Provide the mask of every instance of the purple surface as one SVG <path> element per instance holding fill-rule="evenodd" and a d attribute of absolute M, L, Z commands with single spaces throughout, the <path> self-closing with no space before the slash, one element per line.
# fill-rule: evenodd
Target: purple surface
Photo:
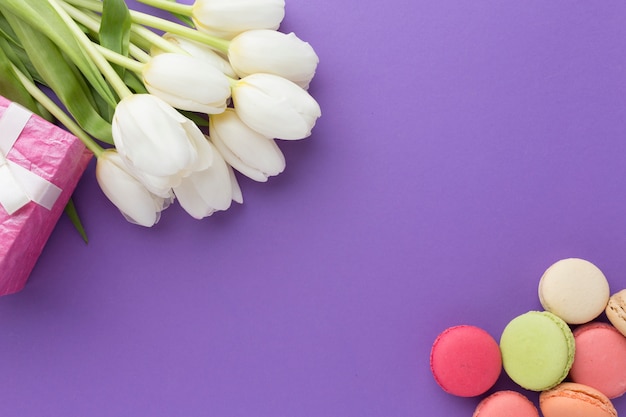
<path fill-rule="evenodd" d="M 65 216 L 58 224 L 26 288 L 21 293 L 0 299 L 0 388 L 3 416 L 360 416 L 470 415 L 479 399 L 455 398 L 443 392 L 434 382 L 427 364 L 433 338 L 448 326 L 465 323 L 483 327 L 497 339 L 509 319 L 540 306 L 535 290 L 542 272 L 556 259 L 573 256 L 586 258 L 602 268 L 615 292 L 626 285 L 626 3 L 569 1 L 479 2 L 403 0 L 380 2 L 313 0 L 287 0 L 287 17 L 281 30 L 295 32 L 314 46 L 322 61 L 311 89 L 324 113 L 310 139 L 280 144 L 287 158 L 287 171 L 264 185 L 241 179 L 245 203 L 203 221 L 192 220 L 177 205 L 167 210 L 158 226 L 148 230 L 128 224 L 98 190 L 91 165 L 74 196 L 91 240 L 85 246 Z M 614 400 L 619 412 L 626 413 L 626 397 Z M 503 375 L 497 387 L 514 387 Z"/>

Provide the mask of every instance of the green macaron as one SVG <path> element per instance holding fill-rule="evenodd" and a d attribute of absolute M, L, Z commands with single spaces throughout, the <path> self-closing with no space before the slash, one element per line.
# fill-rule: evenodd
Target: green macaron
<path fill-rule="evenodd" d="M 534 391 L 541 391 L 549 389 L 557 385 L 565 379 L 573 363 L 575 351 L 575 342 L 572 332 L 567 323 L 557 316 L 547 311 L 531 311 L 514 318 L 505 328 L 500 339 L 500 347 L 504 370 L 511 379 L 523 388 Z"/>

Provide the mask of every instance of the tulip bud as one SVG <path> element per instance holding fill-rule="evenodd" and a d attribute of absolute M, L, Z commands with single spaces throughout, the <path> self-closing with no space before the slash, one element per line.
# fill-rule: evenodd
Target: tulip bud
<path fill-rule="evenodd" d="M 218 53 L 206 45 L 172 33 L 165 33 L 163 36 L 164 39 L 177 46 L 190 55 L 194 57 L 203 59 L 207 61 L 226 75 L 231 78 L 238 78 L 237 74 L 233 70 L 229 62 Z M 151 55 L 155 56 L 165 52 L 153 46 L 151 50 Z"/>
<path fill-rule="evenodd" d="M 210 216 L 216 211 L 229 209 L 232 201 L 242 202 L 241 191 L 232 170 L 226 163 L 219 153 L 214 148 L 214 160 L 212 165 L 208 168 L 204 170 L 195 172 L 182 180 L 179 186 L 173 188 L 173 190 L 181 206 L 188 214 L 197 219 L 201 219 Z"/>
<path fill-rule="evenodd" d="M 284 78 L 271 74 L 258 73 L 247 76 L 236 82 L 232 88 L 232 96 L 235 110 L 240 119 L 251 128 L 266 137 L 282 139 L 301 139 L 309 136 L 317 120 L 322 115 L 319 105 L 311 95 L 296 84 Z"/>
<path fill-rule="evenodd" d="M 136 170 L 155 177 L 167 177 L 181 175 L 208 168 L 212 161 L 212 150 L 200 129 L 191 121 L 157 97 L 149 94 L 137 94 L 122 99 L 116 108 L 112 122 L 112 134 L 116 148 L 125 162 Z"/>
<path fill-rule="evenodd" d="M 256 181 L 263 182 L 267 181 L 268 177 L 277 175 L 285 169 L 285 157 L 273 139 L 268 138 L 253 130 L 241 121 L 233 109 L 227 109 L 224 113 L 217 115 L 212 115 L 209 120 L 209 127 L 211 138 L 219 152 L 232 167 L 244 175 Z"/>
<path fill-rule="evenodd" d="M 192 9 L 192 18 L 198 30 L 226 39 L 230 39 L 239 33 L 254 29 L 277 29 L 284 18 L 285 12 L 285 0 L 196 0 Z"/>
<path fill-rule="evenodd" d="M 315 74 L 319 59 L 313 48 L 308 43 L 301 40 L 293 33 L 286 34 L 270 30 L 251 30 L 239 34 L 231 41 L 228 51 L 228 56 L 232 67 L 240 78 L 256 73 L 268 73 L 277 75 L 290 80 L 306 89 Z"/>
<path fill-rule="evenodd" d="M 97 158 L 96 171 L 96 178 L 100 187 L 109 200 L 119 209 L 126 219 L 135 224 L 147 227 L 151 227 L 159 221 L 161 211 L 168 207 L 172 200 L 171 195 L 167 198 L 159 197 L 149 192 L 141 182 L 130 173 L 119 154 L 114 150 L 110 149 L 105 151 Z"/>
<path fill-rule="evenodd" d="M 230 95 L 230 86 L 228 78 L 219 70 L 206 60 L 188 55 L 169 53 L 162 53 L 152 58 L 145 66 L 142 74 L 146 88 L 150 93 L 160 98 L 172 106 L 178 109 L 205 113 L 209 114 L 222 112 Z"/>

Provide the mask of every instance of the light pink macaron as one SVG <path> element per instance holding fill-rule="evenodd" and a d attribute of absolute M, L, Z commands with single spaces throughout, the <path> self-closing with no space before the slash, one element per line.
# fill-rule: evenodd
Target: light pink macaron
<path fill-rule="evenodd" d="M 607 323 L 593 322 L 578 327 L 573 331 L 576 347 L 574 361 L 569 375 L 572 381 L 590 386 L 600 391 L 609 398 L 616 398 L 626 393 L 626 338 L 616 329 Z"/>
<path fill-rule="evenodd" d="M 506 390 L 496 392 L 483 399 L 478 405 L 474 412 L 472 417 L 539 417 L 539 413 L 536 407 L 527 397 L 520 393 L 515 391 Z"/>

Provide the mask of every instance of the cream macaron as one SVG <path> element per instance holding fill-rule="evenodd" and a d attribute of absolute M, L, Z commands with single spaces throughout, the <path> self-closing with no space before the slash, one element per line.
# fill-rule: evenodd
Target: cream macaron
<path fill-rule="evenodd" d="M 605 276 L 599 268 L 587 260 L 576 258 L 567 258 L 559 261 L 550 266 L 544 273 L 540 281 L 538 291 L 541 304 L 544 309 L 558 316 L 569 324 L 581 324 L 589 322 L 599 316 L 605 309 L 609 300 L 610 294 L 609 284 Z"/>

